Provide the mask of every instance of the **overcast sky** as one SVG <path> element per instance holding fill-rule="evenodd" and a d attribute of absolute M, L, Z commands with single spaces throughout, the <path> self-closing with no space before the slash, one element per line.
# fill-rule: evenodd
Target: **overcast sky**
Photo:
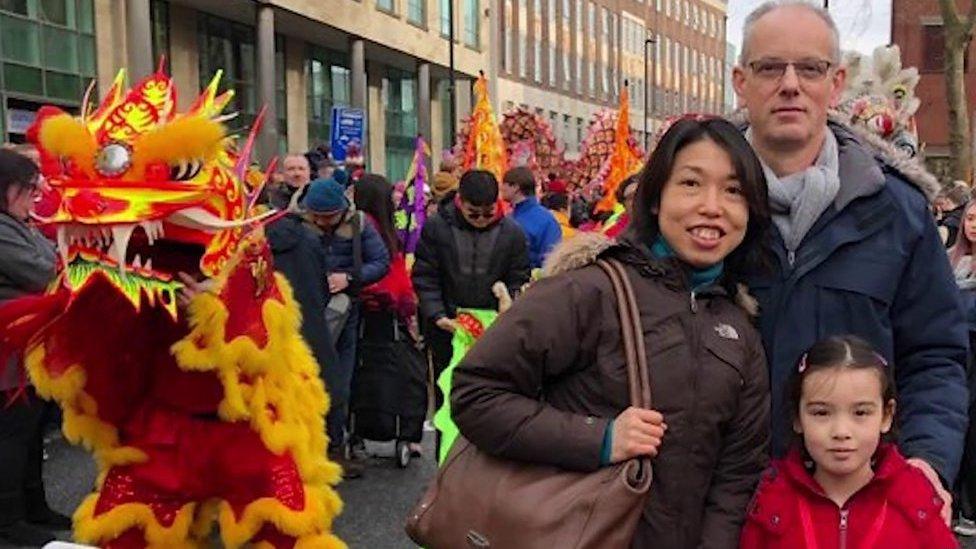
<path fill-rule="evenodd" d="M 876 46 L 888 44 L 890 40 L 891 0 L 830 0 L 830 11 L 838 26 L 841 39 L 841 49 L 846 50 L 853 49 L 870 54 Z M 728 21 L 727 34 L 730 42 L 740 49 L 742 27 L 745 17 L 756 7 L 763 3 L 763 0 L 728 0 Z"/>

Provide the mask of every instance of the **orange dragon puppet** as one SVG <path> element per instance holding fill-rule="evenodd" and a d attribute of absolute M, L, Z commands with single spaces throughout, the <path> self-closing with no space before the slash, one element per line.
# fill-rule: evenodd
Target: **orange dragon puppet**
<path fill-rule="evenodd" d="M 339 478 L 339 466 L 327 461 L 324 417 L 328 403 L 317 365 L 299 333 L 300 317 L 287 280 L 275 273 L 260 223 L 266 215 L 254 215 L 255 189 L 247 185 L 247 168 L 259 121 L 243 147 L 238 149 L 224 127 L 222 112 L 233 92 L 218 94 L 219 73 L 187 112 L 175 113 L 176 90 L 167 76 L 158 71 L 127 92 L 122 72 L 96 110 L 85 106 L 78 119 L 53 108 L 43 108 L 29 134 L 41 153 L 41 168 L 49 186 L 40 215 L 56 234 L 62 262 L 58 280 L 45 295 L 12 302 L 0 310 L 0 346 L 20 352 L 37 392 L 63 406 L 65 437 L 92 450 L 98 465 L 97 491 L 86 498 L 73 515 L 76 541 L 112 548 L 209 546 L 215 520 L 225 547 L 345 547 L 330 529 L 342 505 L 333 487 Z M 211 288 L 181 305 L 179 272 L 210 281 Z"/>

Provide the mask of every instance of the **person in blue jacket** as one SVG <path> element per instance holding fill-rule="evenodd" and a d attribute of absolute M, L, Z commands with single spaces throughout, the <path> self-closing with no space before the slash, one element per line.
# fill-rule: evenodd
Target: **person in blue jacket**
<path fill-rule="evenodd" d="M 511 204 L 514 209 L 512 216 L 525 233 L 528 240 L 530 266 L 534 269 L 541 267 L 547 255 L 562 238 L 562 231 L 558 222 L 552 213 L 540 204 L 536 196 L 536 183 L 532 171 L 526 167 L 515 167 L 505 173 L 500 189 L 502 198 Z"/>
<path fill-rule="evenodd" d="M 925 194 L 908 177 L 863 144 L 850 128 L 828 121 L 828 108 L 838 102 L 846 76 L 840 57 L 838 30 L 826 10 L 796 2 L 771 2 L 759 7 L 746 18 L 742 54 L 733 74 L 733 85 L 747 111 L 744 131 L 765 167 L 775 231 L 771 244 L 775 257 L 769 271 L 755 273 L 748 286 L 760 304 L 760 327 L 770 365 L 774 453 L 782 456 L 791 435 L 790 415 L 784 401 L 786 384 L 803 352 L 819 340 L 834 334 L 856 334 L 872 343 L 892 366 L 899 395 L 898 424 L 899 445 L 912 464 L 922 470 L 947 502 L 952 501 L 943 486 L 951 486 L 958 472 L 967 424 L 968 392 L 966 384 L 967 326 L 949 262 L 929 210 Z"/>
<path fill-rule="evenodd" d="M 313 180 L 300 204 L 312 222 L 323 232 L 322 243 L 325 249 L 328 290 L 331 295 L 346 293 L 351 299 L 348 316 L 336 339 L 338 363 L 324 366 L 323 374 L 331 402 L 327 420 L 330 457 L 343 462 L 346 477 L 354 477 L 362 473 L 360 469 L 342 459 L 342 447 L 346 442 L 345 429 L 347 420 L 352 378 L 356 357 L 360 312 L 357 298 L 359 290 L 382 279 L 389 271 L 391 261 L 387 247 L 378 232 L 364 214 L 354 209 L 345 193 L 346 189 L 335 178 Z"/>

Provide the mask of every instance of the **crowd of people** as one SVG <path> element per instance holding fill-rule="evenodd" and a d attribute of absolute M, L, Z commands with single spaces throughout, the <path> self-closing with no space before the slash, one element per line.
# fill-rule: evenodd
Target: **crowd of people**
<path fill-rule="evenodd" d="M 437 408 L 448 398 L 461 434 L 483 452 L 513 460 L 587 472 L 642 456 L 652 456 L 654 475 L 645 509 L 633 535 L 633 547 L 822 547 L 835 546 L 956 548 L 954 533 L 976 536 L 976 433 L 971 420 L 976 313 L 976 202 L 963 182 L 947 185 L 931 206 L 917 183 L 882 160 L 848 129 L 827 117 L 845 83 L 837 27 L 827 12 L 803 2 L 764 3 L 745 20 L 743 52 L 731 79 L 746 114 L 739 121 L 700 115 L 682 116 L 663 133 L 641 171 L 617 186 L 617 211 L 602 213 L 554 174 L 541 182 L 529 167 L 513 167 L 499 180 L 488 170 L 459 171 L 449 158 L 429 182 L 426 220 L 413 254 L 407 254 L 393 219 L 407 186 L 366 171 L 360 157 L 336 164 L 324 148 L 286 156 L 263 200 L 281 213 L 265 228 L 277 269 L 289 280 L 303 315 L 302 333 L 318 362 L 331 402 L 327 423 L 330 459 L 340 464 L 347 479 L 366 475 L 356 418 L 358 373 L 377 345 L 408 342 L 404 349 L 427 349 L 432 382 L 451 364 L 459 309 L 498 309 L 505 295 L 516 299 L 457 365 L 450 395 L 433 389 Z M 0 536 L 10 541 L 39 545 L 69 520 L 49 509 L 40 474 L 44 417 L 52 411 L 29 392 L 0 410 Z M 36 165 L 16 150 L 0 150 L 0 302 L 43 290 L 55 275 L 56 249 L 28 221 L 40 183 Z M 620 319 L 611 282 L 595 263 L 601 258 L 621 263 L 635 289 L 648 358 L 652 409 L 631 407 Z M 13 360 L 0 377 L 0 390 L 24 386 Z M 418 426 L 407 447 L 413 455 L 423 455 Z M 416 404 L 423 419 L 430 404 Z"/>

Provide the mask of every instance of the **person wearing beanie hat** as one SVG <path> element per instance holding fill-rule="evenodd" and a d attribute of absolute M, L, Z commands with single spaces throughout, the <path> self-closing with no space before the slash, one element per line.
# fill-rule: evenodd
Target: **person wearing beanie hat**
<path fill-rule="evenodd" d="M 334 177 L 342 170 L 337 170 L 332 178 L 316 180 L 310 184 L 300 203 L 307 216 L 322 232 L 322 241 L 326 254 L 328 290 L 331 296 L 345 294 L 349 299 L 346 320 L 336 335 L 336 350 L 339 357 L 336 363 L 322 370 L 332 401 L 327 420 L 330 459 L 342 465 L 347 479 L 362 476 L 364 465 L 345 458 L 346 429 L 353 371 L 355 363 L 360 314 L 359 290 L 384 278 L 390 269 L 390 254 L 384 241 L 377 230 L 362 213 L 356 210 L 347 197 L 347 188 Z"/>
<path fill-rule="evenodd" d="M 301 207 L 312 215 L 341 213 L 350 207 L 350 203 L 345 194 L 345 187 L 333 177 L 329 179 L 318 179 L 312 182 L 304 196 L 300 201 Z M 338 169 L 335 174 L 342 173 Z"/>

